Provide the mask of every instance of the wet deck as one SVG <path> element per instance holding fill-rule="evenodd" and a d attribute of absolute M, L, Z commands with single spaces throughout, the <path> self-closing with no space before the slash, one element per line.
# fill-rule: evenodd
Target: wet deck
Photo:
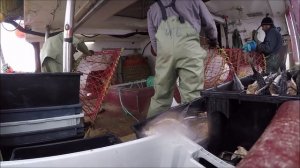
<path fill-rule="evenodd" d="M 135 119 L 129 115 L 125 114 L 119 107 L 112 104 L 106 103 L 104 103 L 103 106 L 104 111 L 98 115 L 97 119 L 95 121 L 93 126 L 90 126 L 88 130 L 86 130 L 86 137 L 92 137 L 99 136 L 103 135 L 107 133 L 111 133 L 115 135 L 120 138 L 123 142 L 131 140 L 136 139 L 135 135 L 132 129 L 132 126 L 138 122 Z M 143 111 L 140 115 L 139 119 L 142 120 L 146 118 L 146 115 L 147 111 Z M 86 118 L 84 119 L 87 121 L 90 119 Z"/>

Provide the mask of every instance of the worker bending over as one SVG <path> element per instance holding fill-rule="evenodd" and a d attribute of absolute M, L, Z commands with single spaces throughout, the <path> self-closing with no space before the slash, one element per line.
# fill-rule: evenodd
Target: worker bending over
<path fill-rule="evenodd" d="M 54 36 L 47 39 L 43 46 L 41 50 L 41 54 L 40 54 L 42 66 L 42 72 L 63 72 L 63 32 L 59 34 Z M 72 55 L 78 50 L 82 52 L 84 55 L 89 56 L 93 54 L 93 51 L 89 50 L 82 40 L 79 39 L 74 36 L 73 37 L 73 42 Z M 74 57 L 72 57 L 73 59 L 72 63 L 73 62 L 75 61 Z"/>
<path fill-rule="evenodd" d="M 217 32 L 216 26 L 212 16 L 205 5 L 201 0 L 159 0 L 150 7 L 148 13 L 148 30 L 153 49 L 157 54 L 155 72 L 156 72 L 154 82 L 155 95 L 152 97 L 148 113 L 148 118 L 160 112 L 167 110 L 171 105 L 173 97 L 173 90 L 177 79 L 179 76 L 179 88 L 182 100 L 180 101 L 183 103 L 189 102 L 196 98 L 200 97 L 200 90 L 203 89 L 204 83 L 204 60 L 207 55 L 206 51 L 200 46 L 200 32 L 202 26 L 210 42 L 211 46 L 216 46 Z"/>

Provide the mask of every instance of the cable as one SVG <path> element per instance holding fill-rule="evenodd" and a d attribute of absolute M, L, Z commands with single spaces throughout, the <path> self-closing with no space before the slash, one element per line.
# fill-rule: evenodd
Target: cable
<path fill-rule="evenodd" d="M 1 24 L 1 26 L 7 31 L 12 32 L 16 30 L 18 29 L 16 28 L 13 30 L 9 30 L 6 28 L 5 28 L 4 24 Z"/>
<path fill-rule="evenodd" d="M 102 34 L 97 34 L 90 36 L 84 34 L 80 34 L 83 36 L 87 38 L 93 38 L 98 36 Z"/>
<path fill-rule="evenodd" d="M 96 34 L 91 36 L 83 34 L 80 34 L 83 36 L 87 38 L 92 38 L 96 37 L 100 35 L 106 35 L 117 38 L 127 38 L 137 35 L 148 35 L 148 32 L 132 32 L 130 33 L 121 35 L 117 35 L 103 34 Z"/>
<path fill-rule="evenodd" d="M 127 38 L 137 35 L 149 35 L 148 32 L 134 32 L 130 33 L 122 35 L 110 35 L 110 36 L 118 38 Z"/>
<path fill-rule="evenodd" d="M 5 20 L 4 22 L 9 23 L 16 27 L 16 29 L 17 29 L 22 32 L 28 34 L 30 34 L 38 36 L 45 37 L 45 33 L 38 32 L 23 28 L 24 27 L 20 26 L 21 25 L 17 23 L 13 20 L 7 19 L 9 20 Z M 62 32 L 63 31 L 58 31 L 60 32 L 56 32 L 49 34 L 49 37 L 55 36 L 56 35 Z"/>
<path fill-rule="evenodd" d="M 2 27 L 7 31 L 12 32 L 16 30 L 18 29 L 16 28 L 16 26 L 14 30 L 10 30 L 5 27 L 4 24 L 1 24 Z M 20 20 L 18 24 L 20 25 L 22 20 Z"/>
<path fill-rule="evenodd" d="M 122 108 L 126 115 L 127 113 L 129 115 L 133 118 L 138 122 L 140 121 L 133 115 L 133 114 L 129 112 L 125 106 L 124 107 L 123 102 L 121 96 L 121 88 L 118 89 L 119 99 L 120 103 Z"/>
<path fill-rule="evenodd" d="M 142 55 L 143 57 L 146 47 L 147 49 L 147 47 L 151 42 L 150 40 L 143 49 L 141 56 Z"/>

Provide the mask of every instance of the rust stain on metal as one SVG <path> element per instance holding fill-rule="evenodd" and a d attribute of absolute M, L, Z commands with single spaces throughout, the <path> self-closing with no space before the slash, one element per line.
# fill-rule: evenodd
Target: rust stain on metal
<path fill-rule="evenodd" d="M 256 143 L 251 149 L 246 157 L 237 167 L 240 168 L 244 167 L 251 168 L 268 167 L 272 168 L 277 167 L 299 167 L 300 163 L 300 105 L 300 101 L 290 101 L 284 103 L 278 110 L 271 123 L 263 134 Z"/>

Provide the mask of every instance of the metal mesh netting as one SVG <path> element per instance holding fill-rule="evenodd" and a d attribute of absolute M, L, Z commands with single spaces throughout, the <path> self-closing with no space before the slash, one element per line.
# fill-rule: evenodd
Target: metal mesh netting
<path fill-rule="evenodd" d="M 93 122 L 96 118 L 100 110 L 103 100 L 110 85 L 120 57 L 121 49 L 114 49 L 112 50 L 104 50 L 99 52 L 95 52 L 94 56 L 90 56 L 85 59 L 78 60 L 77 66 L 75 65 L 77 72 L 81 72 L 82 74 L 80 81 L 80 99 L 83 106 L 83 110 L 86 116 L 88 116 Z"/>
<path fill-rule="evenodd" d="M 209 88 L 214 87 L 214 86 L 225 82 L 228 80 L 229 80 L 230 76 L 228 62 L 229 64 L 228 57 L 224 51 L 225 50 L 218 49 L 214 49 L 216 50 L 208 50 L 208 54 L 207 58 L 205 62 L 205 66 L 204 77 L 205 80 L 204 85 L 205 88 Z"/>
<path fill-rule="evenodd" d="M 229 66 L 230 65 L 240 78 L 251 75 L 252 74 L 252 70 L 249 64 L 248 63 L 248 57 L 254 58 L 254 63 L 256 67 L 260 72 L 264 70 L 265 70 L 266 64 L 265 58 L 264 58 L 263 54 L 262 54 L 255 52 L 247 53 L 243 52 L 241 49 L 216 49 L 214 50 L 210 51 L 209 50 L 207 59 L 205 63 L 205 88 L 208 88 L 213 87 L 220 84 L 228 81 L 232 79 L 232 71 Z"/>
<path fill-rule="evenodd" d="M 207 57 L 204 64 L 205 67 L 204 72 L 204 89 L 212 88 L 228 81 L 232 80 L 233 74 L 233 70 L 236 72 L 239 78 L 245 77 L 253 74 L 251 67 L 248 62 L 248 57 L 253 58 L 256 69 L 261 72 L 266 69 L 266 62 L 263 54 L 255 52 L 249 53 L 245 53 L 240 49 L 208 49 L 208 45 L 204 46 L 207 51 Z M 174 95 L 175 100 L 179 103 L 181 102 L 180 98 L 180 94 L 178 88 L 178 83 L 175 88 Z"/>
<path fill-rule="evenodd" d="M 115 49 L 113 50 L 106 50 L 98 52 L 95 52 L 95 55 L 77 61 L 76 71 L 82 73 L 80 84 L 80 99 L 83 106 L 83 110 L 86 116 L 90 117 L 91 121 L 94 121 L 100 111 L 101 105 L 113 78 L 121 53 L 121 49 Z M 244 77 L 252 74 L 251 68 L 247 61 L 249 59 L 246 57 L 253 57 L 256 68 L 260 71 L 265 70 L 266 63 L 263 55 L 255 52 L 251 53 L 245 53 L 240 49 L 209 49 L 208 52 L 208 56 L 205 62 L 205 80 L 204 89 L 214 87 L 225 82 L 232 80 L 232 69 L 237 73 L 239 77 Z"/>
<path fill-rule="evenodd" d="M 255 67 L 260 72 L 264 71 L 266 68 L 266 61 L 264 55 L 261 53 L 254 52 L 246 53 L 244 52 L 240 49 L 225 49 L 226 52 L 228 56 L 229 62 L 233 65 L 234 69 L 237 73 L 238 77 L 240 77 L 240 78 L 248 76 L 252 74 L 252 70 L 247 60 L 248 60 L 248 57 L 253 58 Z"/>
<path fill-rule="evenodd" d="M 216 49 L 212 50 L 208 50 L 208 56 L 205 62 L 205 88 L 210 88 L 225 82 L 232 80 L 232 71 L 233 69 L 237 74 L 239 78 L 240 78 L 251 75 L 252 74 L 252 70 L 248 62 L 248 57 L 250 57 L 254 59 L 254 63 L 257 69 L 261 72 L 266 69 L 266 62 L 264 57 L 263 54 L 261 54 L 256 52 L 246 53 L 244 52 L 240 49 Z M 230 67 L 231 64 L 232 69 Z"/>

